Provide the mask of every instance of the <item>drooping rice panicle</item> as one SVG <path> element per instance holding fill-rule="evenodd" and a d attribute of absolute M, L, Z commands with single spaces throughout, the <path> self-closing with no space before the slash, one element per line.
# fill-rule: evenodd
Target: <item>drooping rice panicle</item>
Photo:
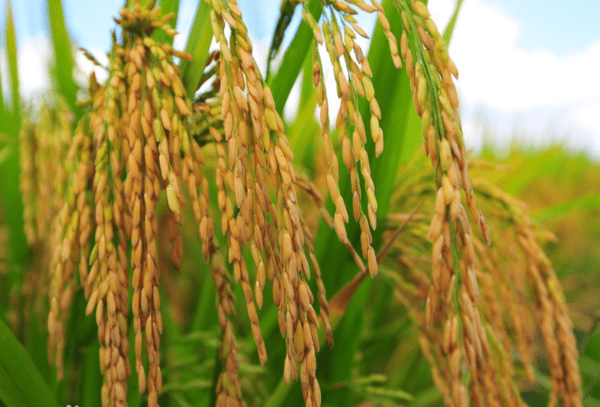
<path fill-rule="evenodd" d="M 103 406 L 125 406 L 130 375 L 128 328 L 130 292 L 138 389 L 150 406 L 157 406 L 162 388 L 160 340 L 163 326 L 159 288 L 161 269 L 182 266 L 185 199 L 191 203 L 191 224 L 197 230 L 217 293 L 220 371 L 215 372 L 216 406 L 244 406 L 239 356 L 244 354 L 244 341 L 236 342 L 233 280 L 240 284 L 260 364 L 266 363 L 267 349 L 258 320 L 266 285 L 272 294 L 285 347 L 283 381 L 300 380 L 306 406 L 321 405 L 321 386 L 317 378 L 318 329 L 321 322 L 330 346 L 334 343 L 329 311 L 336 317 L 336 298 L 330 306 L 313 244 L 317 211 L 346 247 L 363 277 L 380 273 L 393 281 L 395 298 L 406 307 L 418 330 L 420 350 L 431 365 L 432 378 L 447 405 L 524 406 L 517 383 L 523 377 L 533 380 L 535 328 L 540 325 L 552 382 L 551 405 L 581 406 L 581 381 L 572 326 L 559 283 L 538 240 L 538 231 L 515 201 L 489 184 L 470 181 L 454 82 L 459 74 L 423 2 L 412 0 L 393 0 L 403 20 L 402 35 L 397 38 L 379 1 L 324 0 L 322 16 L 316 21 L 306 3 L 301 4 L 303 19 L 313 30 L 312 73 L 325 156 L 315 167 L 336 209 L 330 215 L 316 186 L 298 169 L 271 91 L 259 73 L 244 20 L 235 0 L 206 0 L 218 49 L 211 51 L 193 101 L 186 94 L 177 60 L 191 58 L 152 34 L 159 30 L 172 37 L 177 32 L 168 25 L 173 16 L 137 0 L 120 11 L 118 40 L 115 33 L 107 67 L 108 79 L 101 86 L 91 74 L 87 98 L 80 104 L 85 112 L 72 133 L 72 116 L 62 102 L 42 107 L 37 122 L 24 124 L 21 133 L 21 189 L 24 199 L 25 232 L 30 246 L 42 249 L 23 279 L 22 293 L 11 292 L 12 311 L 20 309 L 22 294 L 25 317 L 37 292 L 49 295 L 49 353 L 61 377 L 64 373 L 65 331 L 72 299 L 81 285 L 87 302 L 86 314 L 95 313 L 100 346 L 101 396 Z M 398 186 L 398 196 L 405 200 L 434 196 L 425 209 L 434 218 L 418 213 L 389 215 L 383 222 L 384 248 L 376 255 L 372 232 L 377 227 L 377 203 L 367 150 L 372 140 L 376 155 L 382 154 L 381 110 L 375 96 L 368 59 L 363 54 L 357 37 L 369 37 L 354 19 L 359 10 L 377 14 L 396 67 L 406 66 L 417 114 L 423 119 L 424 148 L 434 169 Z M 340 105 L 334 123 L 330 122 L 324 63 L 331 64 Z M 502 221 L 510 225 L 490 248 L 488 225 L 475 201 L 475 194 L 495 230 Z M 339 159 L 348 170 L 351 196 L 344 196 L 339 183 Z M 389 250 L 400 271 L 389 272 L 380 260 Z M 219 209 L 223 241 L 215 237 L 212 210 Z M 349 222 L 357 222 L 361 240 L 352 241 L 346 230 Z M 208 193 L 214 173 L 217 195 L 212 203 Z M 314 215 L 303 211 L 307 195 L 313 202 Z M 158 239 L 171 255 L 159 260 Z M 359 103 L 368 103 L 368 121 L 359 112 Z M 484 237 L 473 235 L 469 215 Z M 316 293 L 308 287 L 311 273 L 316 277 Z M 20 313 L 11 312 L 8 317 L 17 325 Z M 39 271 L 49 266 L 50 274 L 38 279 Z M 314 297 L 318 297 L 319 316 L 315 310 Z"/>
<path fill-rule="evenodd" d="M 124 115 L 124 143 L 123 150 L 127 165 L 127 176 L 124 187 L 126 200 L 131 211 L 132 279 L 134 290 L 133 304 L 136 362 L 140 392 L 148 391 L 149 405 L 155 405 L 162 386 L 162 375 L 160 369 L 160 337 L 163 327 L 158 286 L 159 276 L 156 239 L 158 231 L 157 204 L 164 190 L 170 212 L 169 227 L 173 264 L 178 267 L 182 253 L 182 247 L 177 225 L 181 223 L 181 209 L 184 204 L 180 183 L 183 178 L 192 193 L 201 181 L 199 176 L 196 181 L 190 174 L 194 172 L 194 158 L 190 158 L 192 148 L 188 131 L 191 103 L 186 97 L 178 68 L 173 61 L 173 57 L 190 58 L 172 49 L 168 44 L 155 42 L 150 35 L 154 29 L 161 29 L 169 35 L 177 34 L 168 24 L 173 15 L 162 16 L 160 9 L 148 5 L 143 7 L 136 3 L 132 11 L 125 9 L 121 10 L 118 22 L 124 29 L 124 45 L 120 54 L 123 61 L 122 69 L 127 97 L 127 109 Z M 147 374 L 143 365 L 142 354 L 144 340 L 149 363 Z M 193 196 L 194 206 L 203 212 L 196 192 Z"/>
<path fill-rule="evenodd" d="M 129 312 L 128 295 L 129 281 L 127 263 L 127 243 L 124 222 L 124 195 L 123 184 L 121 180 L 122 160 L 120 133 L 122 112 L 125 107 L 120 96 L 125 88 L 123 78 L 118 75 L 120 68 L 117 51 L 112 56 L 112 74 L 106 86 L 99 89 L 92 99 L 94 109 L 90 115 L 90 119 L 95 151 L 94 174 L 92 187 L 95 207 L 94 219 L 95 225 L 94 245 L 89 260 L 91 264 L 90 273 L 82 283 L 85 289 L 86 297 L 90 299 L 86 311 L 88 315 L 95 311 L 100 346 L 100 369 L 104 376 L 104 381 L 101 392 L 103 405 L 118 405 L 126 402 L 127 382 L 131 374 L 128 356 L 129 346 L 127 335 L 127 321 Z"/>
<path fill-rule="evenodd" d="M 534 359 L 536 328 L 541 329 L 542 337 L 547 344 L 546 352 L 554 384 L 553 394 L 567 405 L 581 405 L 581 394 L 578 390 L 579 374 L 575 364 L 568 362 L 577 358 L 569 317 L 560 310 L 564 305 L 561 290 L 545 260 L 540 241 L 541 232 L 524 214 L 523 205 L 486 181 L 477 179 L 473 184 L 473 190 L 487 218 L 492 220 L 491 225 L 500 235 L 490 247 L 473 236 L 477 277 L 481 283 L 482 295 L 472 305 L 478 310 L 484 334 L 480 339 L 485 360 L 476 359 L 480 379 L 471 375 L 468 382 L 468 398 L 479 405 L 523 406 L 518 385 L 524 379 L 532 380 Z M 433 261 L 423 257 L 421 248 L 428 233 L 423 216 L 409 222 L 403 236 L 394 243 L 391 254 L 398 259 L 401 273 L 386 271 L 385 275 L 394 279 L 396 286 L 396 298 L 407 307 L 422 333 L 420 342 L 423 353 L 431 364 L 433 378 L 448 405 L 456 404 L 452 391 L 454 379 L 449 356 L 456 350 L 454 318 L 443 325 L 426 323 L 426 314 L 420 305 L 427 297 L 431 278 L 422 272 Z M 402 175 L 407 181 L 399 188 L 393 199 L 393 206 L 409 207 L 431 193 L 431 175 L 421 170 L 418 174 Z M 401 217 L 396 216 L 388 221 L 390 234 Z M 534 273 L 532 263 L 543 272 Z M 544 311 L 544 301 L 551 312 Z M 434 207 L 434 202 L 425 206 Z M 462 296 L 469 295 L 463 290 Z"/>
<path fill-rule="evenodd" d="M 216 0 L 212 2 L 211 21 L 220 49 L 220 70 L 219 74 L 224 132 L 223 137 L 215 130 L 210 130 L 217 142 L 218 157 L 217 184 L 219 191 L 219 206 L 223 214 L 222 227 L 229 241 L 229 260 L 233 263 L 235 280 L 242 282 L 253 332 L 259 351 L 259 358 L 263 364 L 266 356 L 253 299 L 262 305 L 262 290 L 267 276 L 273 285 L 274 301 L 279 310 L 279 328 L 286 341 L 286 357 L 284 365 L 284 377 L 286 381 L 300 377 L 305 401 L 309 405 L 320 406 L 320 387 L 316 378 L 316 361 L 318 316 L 312 306 L 313 296 L 307 283 L 311 271 L 305 249 L 311 250 L 306 240 L 296 193 L 296 173 L 292 160 L 293 156 L 288 142 L 283 132 L 283 124 L 276 110 L 270 89 L 262 80 L 252 54 L 252 48 L 241 13 L 233 1 L 225 3 Z M 253 297 L 246 264 L 240 253 L 243 247 L 250 247 L 257 274 Z M 232 30 L 228 40 L 225 35 L 226 24 Z M 239 211 L 234 216 L 234 202 Z"/>
<path fill-rule="evenodd" d="M 68 312 L 74 292 L 77 287 L 74 272 L 81 260 L 81 255 L 85 255 L 87 242 L 93 227 L 91 204 L 86 192 L 93 173 L 92 146 L 92 139 L 89 128 L 90 122 L 86 117 L 80 121 L 75 131 L 73 141 L 67 157 L 72 164 L 73 176 L 67 188 L 65 201 L 56 218 L 52 233 L 51 241 L 56 242 L 52 250 L 50 262 L 50 309 L 48 317 L 49 342 L 48 347 L 49 358 L 57 365 L 57 377 L 62 378 L 65 340 L 65 325 Z M 79 269 L 81 282 L 87 278 L 87 267 Z"/>
<path fill-rule="evenodd" d="M 238 406 L 240 407 L 245 406 L 242 396 L 239 374 L 239 366 L 237 345 L 235 338 L 234 329 L 231 318 L 235 316 L 234 300 L 231 283 L 225 269 L 222 259 L 215 253 L 211 262 L 211 272 L 213 280 L 217 289 L 217 310 L 220 328 L 221 342 L 219 356 L 225 367 L 221 372 L 216 385 L 217 398 L 216 402 L 216 406 Z"/>
<path fill-rule="evenodd" d="M 521 265 L 525 272 L 528 282 L 533 288 L 536 319 L 546 346 L 546 354 L 552 381 L 552 386 L 549 405 L 557 405 L 559 398 L 564 406 L 582 406 L 581 378 L 577 361 L 578 357 L 577 343 L 573 331 L 573 327 L 559 282 L 546 255 L 539 244 L 531 221 L 513 201 L 510 197 L 498 188 L 490 186 L 482 182 L 478 182 L 475 186 L 481 193 L 490 198 L 499 201 L 506 207 L 507 217 L 515 227 L 515 245 L 519 246 L 522 251 L 524 259 Z M 532 356 L 526 354 L 528 363 Z M 519 347 L 524 348 L 524 344 Z"/>
<path fill-rule="evenodd" d="M 400 13 L 403 21 L 400 49 L 410 81 L 416 111 L 422 119 L 425 150 L 432 162 L 437 190 L 435 210 L 428 237 L 434 242 L 432 251 L 433 271 L 433 281 L 426 302 L 426 314 L 428 323 L 446 324 L 453 319 L 455 314 L 459 315 L 457 346 L 446 349 L 459 354 L 449 354 L 455 379 L 452 389 L 453 401 L 458 405 L 466 405 L 466 390 L 461 380 L 460 361 L 465 356 L 470 368 L 476 394 L 483 388 L 483 378 L 491 367 L 478 362 L 484 359 L 484 333 L 478 311 L 473 305 L 479 294 L 476 278 L 473 244 L 471 238 L 471 226 L 461 199 L 461 189 L 465 194 L 467 203 L 474 221 L 489 243 L 489 229 L 475 202 L 468 173 L 466 156 L 458 110 L 459 104 L 456 90 L 452 77 L 458 77 L 458 71 L 449 56 L 443 40 L 424 3 L 412 0 L 395 0 L 394 4 Z M 372 2 L 382 14 L 384 9 L 377 1 Z"/>
<path fill-rule="evenodd" d="M 313 83 L 316 88 L 317 101 L 320 111 L 320 124 L 325 147 L 325 157 L 329 167 L 327 182 L 330 196 L 336 208 L 333 220 L 333 226 L 341 242 L 351 249 L 351 244 L 348 240 L 345 225 L 350 220 L 347 208 L 338 186 L 339 178 L 339 168 L 338 159 L 333 147 L 330 134 L 332 130 L 329 118 L 329 104 L 327 99 L 322 62 L 317 43 L 325 46 L 327 54 L 332 65 L 340 104 L 335 123 L 342 151 L 342 160 L 350 175 L 352 190 L 352 213 L 355 221 L 359 222 L 361 232 L 360 236 L 362 257 L 367 261 L 367 268 L 373 278 L 377 273 L 377 264 L 372 243 L 371 229 L 375 229 L 377 221 L 376 215 L 377 203 L 374 184 L 371 177 L 368 156 L 365 146 L 367 135 L 364 123 L 358 107 L 359 99 L 363 98 L 369 103 L 371 114 L 369 123 L 377 157 L 381 154 L 383 147 L 383 133 L 379 125 L 381 114 L 370 79 L 371 73 L 369 63 L 358 43 L 353 40 L 358 36 L 369 38 L 352 15 L 358 14 L 353 5 L 368 13 L 376 11 L 375 7 L 361 1 L 348 2 L 340 1 L 326 3 L 324 20 L 320 26 L 311 14 L 306 4 L 302 7 L 303 20 L 312 28 L 316 42 L 313 47 Z M 363 191 L 358 171 L 359 169 L 364 183 L 367 212 L 363 209 Z M 400 66 L 399 57 L 393 60 Z"/>

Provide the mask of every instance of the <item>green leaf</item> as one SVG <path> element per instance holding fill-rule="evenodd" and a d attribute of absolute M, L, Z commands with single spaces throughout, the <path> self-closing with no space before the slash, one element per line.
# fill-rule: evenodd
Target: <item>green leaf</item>
<path fill-rule="evenodd" d="M 369 386 L 365 388 L 366 392 L 372 396 L 378 396 L 386 398 L 404 400 L 409 401 L 413 400 L 413 396 L 407 392 L 397 389 L 384 388 L 380 388 L 373 386 Z"/>
<path fill-rule="evenodd" d="M 3 120 L 6 112 L 5 111 L 5 107 L 3 95 L 2 77 L 2 73 L 0 71 L 0 120 Z"/>
<path fill-rule="evenodd" d="M 314 139 L 320 137 L 320 127 L 314 116 L 316 107 L 316 94 L 315 89 L 312 83 L 312 57 L 308 53 L 305 60 L 303 73 L 299 108 L 293 124 L 287 132 L 291 147 L 297 159 L 297 163 L 310 171 L 314 169 Z"/>
<path fill-rule="evenodd" d="M 213 32 L 210 17 L 211 8 L 206 2 L 202 1 L 198 5 L 193 24 L 188 37 L 185 50 L 192 55 L 192 61 L 181 60 L 180 66 L 182 73 L 182 79 L 187 93 L 190 98 L 193 98 L 204 70 L 208 58 L 210 45 L 213 37 Z"/>
<path fill-rule="evenodd" d="M 19 180 L 18 133 L 21 119 L 17 54 L 17 45 L 15 27 L 9 1 L 7 5 L 6 30 L 6 46 L 9 69 L 9 81 L 11 85 L 12 103 L 12 118 L 6 109 L 4 121 L 0 122 L 0 132 L 8 136 L 7 156 L 0 163 L 0 192 L 0 206 L 3 212 L 4 221 L 10 232 L 10 238 L 8 242 L 10 255 L 9 269 L 14 280 L 20 278 L 18 265 L 25 261 L 28 249 L 23 229 L 23 209 L 19 187 Z"/>
<path fill-rule="evenodd" d="M 559 219 L 569 215 L 576 211 L 588 210 L 591 211 L 595 210 L 600 207 L 600 192 L 595 192 L 582 197 L 576 197 L 570 200 L 544 208 L 539 212 L 533 215 L 532 218 L 540 222 L 550 219 Z"/>
<path fill-rule="evenodd" d="M 284 379 L 283 381 L 283 377 L 278 383 L 277 387 L 275 389 L 271 394 L 269 398 L 265 403 L 265 407 L 276 407 L 284 405 L 285 398 L 289 393 L 290 388 L 291 390 L 291 385 L 286 385 Z"/>
<path fill-rule="evenodd" d="M 4 123 L 7 122 L 9 114 L 5 107 L 3 95 L 2 78 L 1 72 L 0 74 L 0 123 Z M 0 125 L 0 131 L 2 131 L 2 125 Z"/>
<path fill-rule="evenodd" d="M 309 101 L 312 97 L 316 95 L 316 90 L 313 84 L 312 74 L 313 72 L 313 59 L 311 53 L 307 53 L 304 62 L 303 70 L 302 83 L 300 97 L 300 106 L 305 106 Z M 313 114 L 316 107 L 316 103 L 313 103 Z M 316 123 L 316 119 L 314 122 Z"/>
<path fill-rule="evenodd" d="M 39 406 L 58 407 L 57 403 L 44 380 L 23 348 L 3 321 L 0 320 L 0 360 L 0 400 L 8 407 L 35 407 Z"/>
<path fill-rule="evenodd" d="M 95 340 L 89 346 L 81 350 L 82 354 L 82 365 L 81 378 L 79 381 L 81 397 L 77 400 L 79 405 L 89 407 L 101 407 L 101 397 L 99 397 L 98 386 L 103 380 L 100 371 L 100 364 L 98 356 L 100 347 L 99 341 Z M 137 388 L 133 391 L 137 394 Z M 128 404 L 133 406 L 136 404 Z"/>
<path fill-rule="evenodd" d="M 173 28 L 175 28 L 177 24 L 179 7 L 179 0 L 161 0 L 159 5 L 161 9 L 163 15 L 170 13 L 174 13 L 174 18 L 170 20 L 168 24 Z M 174 37 L 167 35 L 163 30 L 158 30 L 154 32 L 153 37 L 156 40 L 160 42 L 164 42 L 168 43 L 172 45 L 173 43 Z"/>
<path fill-rule="evenodd" d="M 600 369 L 597 368 L 600 363 L 600 319 L 596 319 L 593 329 L 584 339 L 581 344 L 582 348 L 580 352 L 581 356 L 579 365 L 583 367 L 585 361 L 588 369 L 581 369 L 583 374 L 582 378 L 583 380 L 582 387 L 586 404 L 586 406 L 589 399 L 600 398 L 600 392 L 598 384 L 600 381 Z"/>
<path fill-rule="evenodd" d="M 457 18 L 463 2 L 463 0 L 458 0 L 455 9 L 451 18 L 449 22 L 444 31 L 443 38 L 446 45 L 449 45 L 455 26 Z"/>
<path fill-rule="evenodd" d="M 297 4 L 293 1 L 289 0 L 283 0 L 280 9 L 280 13 L 272 39 L 268 55 L 267 64 L 267 81 L 269 77 L 271 63 L 273 59 L 278 53 L 284 38 L 287 29 L 291 21 Z"/>
<path fill-rule="evenodd" d="M 369 152 L 369 158 L 372 163 L 372 177 L 376 187 L 376 194 L 378 202 L 378 218 L 382 219 L 387 216 L 391 196 L 396 188 L 397 174 L 401 165 L 409 162 L 422 143 L 421 128 L 421 120 L 414 109 L 409 79 L 405 68 L 396 69 L 392 61 L 388 44 L 382 27 L 377 25 L 373 38 L 373 42 L 369 54 L 369 59 L 373 74 L 373 83 L 376 97 L 380 106 L 382 118 L 380 126 L 384 133 L 385 145 L 383 154 L 377 159 L 370 148 Z M 391 1 L 385 1 L 383 5 L 394 35 L 399 43 L 401 36 L 402 22 L 400 14 Z M 364 112 L 368 109 L 363 109 L 363 120 L 368 119 Z"/>
<path fill-rule="evenodd" d="M 584 400 L 584 406 L 587 407 L 600 407 L 600 400 L 596 398 L 590 396 Z"/>
<path fill-rule="evenodd" d="M 73 54 L 71 41 L 68 34 L 61 0 L 47 0 L 47 12 L 54 54 L 54 60 L 51 77 L 55 81 L 55 85 L 58 93 L 64 97 L 68 105 L 73 112 L 78 112 L 81 110 L 76 105 L 76 94 L 78 89 L 73 76 L 75 62 Z"/>
<path fill-rule="evenodd" d="M 304 22 L 302 22 L 292 42 L 285 53 L 282 63 L 277 73 L 269 82 L 269 86 L 271 89 L 277 111 L 281 115 L 292 88 L 299 74 L 306 56 L 314 39 L 312 29 Z M 318 20 L 322 11 L 322 2 L 312 0 L 308 6 L 312 15 Z"/>
<path fill-rule="evenodd" d="M 442 405 L 442 396 L 438 388 L 434 386 L 432 386 L 415 396 L 411 403 L 409 405 L 412 407 L 425 407 L 433 405 Z"/>

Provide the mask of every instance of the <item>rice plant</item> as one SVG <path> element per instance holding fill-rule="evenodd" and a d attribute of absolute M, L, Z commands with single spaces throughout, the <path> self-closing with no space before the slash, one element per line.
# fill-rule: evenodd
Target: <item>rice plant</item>
<path fill-rule="evenodd" d="M 543 386 L 547 405 L 583 406 L 577 344 L 562 288 L 542 247 L 548 233 L 527 217 L 521 203 L 486 179 L 471 179 L 469 157 L 464 145 L 455 80 L 460 75 L 447 50 L 452 27 L 441 34 L 423 1 L 284 0 L 268 61 L 279 55 L 282 64 L 261 74 L 244 18 L 235 0 L 199 1 L 185 50 L 173 49 L 178 1 L 130 1 L 117 11 L 106 67 L 85 50 L 87 57 L 107 73 L 105 82 L 90 74 L 87 88 L 78 90 L 73 79 L 73 56 L 59 0 L 47 1 L 55 54 L 54 89 L 40 104 L 22 107 L 19 99 L 14 26 L 8 7 L 6 33 L 13 103 L 0 105 L 3 139 L 0 194 L 3 219 L 0 311 L 10 327 L 0 322 L 0 341 L 7 346 L 0 354 L 0 402 L 8 406 L 74 405 L 91 406 L 187 406 L 378 405 L 525 406 L 527 390 Z M 301 78 L 301 104 L 291 121 L 281 117 L 296 79 Z M 288 22 L 297 8 L 303 19 L 287 49 L 281 49 Z M 376 13 L 379 23 L 371 35 L 357 24 L 356 13 Z M 372 38 L 369 51 L 360 47 L 357 37 Z M 333 81 L 326 78 L 325 67 L 333 69 Z M 340 105 L 332 116 L 330 105 Z M 327 99 L 336 92 L 337 103 Z"/>

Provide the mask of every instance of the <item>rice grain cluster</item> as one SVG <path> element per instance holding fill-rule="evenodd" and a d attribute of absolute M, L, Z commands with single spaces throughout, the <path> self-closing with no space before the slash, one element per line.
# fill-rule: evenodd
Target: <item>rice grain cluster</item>
<path fill-rule="evenodd" d="M 392 0 L 403 21 L 397 38 L 382 5 L 376 0 L 323 0 L 317 16 L 312 2 L 294 1 L 312 32 L 313 50 L 307 73 L 314 86 L 319 129 L 325 158 L 321 174 L 332 204 L 330 213 L 317 186 L 298 166 L 272 91 L 260 74 L 247 28 L 236 0 L 204 0 L 217 49 L 208 52 L 206 66 L 192 95 L 185 87 L 179 61 L 192 59 L 191 54 L 174 50 L 165 38 L 178 34 L 169 24 L 174 14 L 165 14 L 150 1 L 143 5 L 137 0 L 120 11 L 108 60 L 108 79 L 102 84 L 91 74 L 86 99 L 79 102 L 85 113 L 76 123 L 62 100 L 41 108 L 37 122 L 24 121 L 21 132 L 21 186 L 27 242 L 36 252 L 35 269 L 27 274 L 23 288 L 28 307 L 34 307 L 33 292 L 48 294 L 48 353 L 63 378 L 68 323 L 74 296 L 86 297 L 85 315 L 95 315 L 99 346 L 102 406 L 127 406 L 127 387 L 134 368 L 138 390 L 149 406 L 157 406 L 162 392 L 161 335 L 166 325 L 161 310 L 161 276 L 167 268 L 182 269 L 185 227 L 191 224 L 200 238 L 201 251 L 215 286 L 219 339 L 214 400 L 217 406 L 245 406 L 237 325 L 234 283 L 240 287 L 259 364 L 267 363 L 267 349 L 259 319 L 266 289 L 274 302 L 273 322 L 284 339 L 285 351 L 281 366 L 283 382 L 300 381 L 305 406 L 320 407 L 323 392 L 317 374 L 317 353 L 326 342 L 333 347 L 333 331 L 354 291 L 368 274 L 373 278 L 380 273 L 393 284 L 397 301 L 405 306 L 418 329 L 420 350 L 431 366 L 432 378 L 447 406 L 523 406 L 518 380 L 534 378 L 535 325 L 541 327 L 552 384 L 550 405 L 582 406 L 576 343 L 561 287 L 539 242 L 539 232 L 513 199 L 488 183 L 470 179 L 454 80 L 459 74 L 423 1 Z M 404 177 L 391 204 L 398 210 L 417 207 L 411 214 L 377 218 L 378 207 L 368 150 L 383 154 L 382 112 L 375 95 L 370 64 L 357 40 L 368 36 L 354 17 L 360 12 L 377 13 L 395 67 L 406 69 L 416 112 L 421 117 L 424 151 L 434 168 Z M 306 212 L 302 194 L 307 194 L 361 272 L 329 302 L 323 275 L 337 270 L 321 270 L 313 244 L 315 215 Z M 334 124 L 330 120 L 324 64 L 331 64 L 339 106 Z M 350 177 L 348 197 L 340 183 L 340 159 Z M 14 328 L 20 323 L 20 312 L 9 315 Z M 171 263 L 159 257 L 167 246 Z M 499 238 L 492 244 L 490 230 L 498 231 Z M 387 241 L 376 254 L 379 236 Z M 384 259 L 394 259 L 393 271 Z M 356 226 L 356 238 L 347 231 Z"/>

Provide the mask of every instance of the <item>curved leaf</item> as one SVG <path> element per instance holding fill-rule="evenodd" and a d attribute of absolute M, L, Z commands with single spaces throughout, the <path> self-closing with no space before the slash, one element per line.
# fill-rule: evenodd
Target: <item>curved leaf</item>
<path fill-rule="evenodd" d="M 10 255 L 14 265 L 24 262 L 28 249 L 23 228 L 23 209 L 19 187 L 19 174 L 20 170 L 19 163 L 18 144 L 19 140 L 18 135 L 21 118 L 18 70 L 16 33 L 10 3 L 7 1 L 6 46 L 9 69 L 9 79 L 12 96 L 12 117 L 6 108 L 4 120 L 0 124 L 0 132 L 8 136 L 8 155 L 0 164 L 0 192 L 0 204 L 6 224 L 10 231 L 11 238 L 9 239 Z"/>
<path fill-rule="evenodd" d="M 35 407 L 42 406 L 53 407 L 58 406 L 49 389 L 31 360 L 23 348 L 3 321 L 0 320 L 0 360 L 0 400 L 8 407 Z"/>
<path fill-rule="evenodd" d="M 73 76 L 73 71 L 75 66 L 75 62 L 72 50 L 71 41 L 69 37 L 65 21 L 62 4 L 61 0 L 47 0 L 47 13 L 51 36 L 54 55 L 54 62 L 52 76 L 58 93 L 64 97 L 73 113 L 80 110 L 76 105 L 76 94 L 78 89 Z"/>
<path fill-rule="evenodd" d="M 443 38 L 446 44 L 449 45 L 455 26 L 457 18 L 463 2 L 463 0 L 457 0 L 457 3 L 455 7 L 454 11 L 450 20 L 444 31 Z"/>
<path fill-rule="evenodd" d="M 210 7 L 205 1 L 200 1 L 197 8 L 193 24 L 187 40 L 185 51 L 192 55 L 192 61 L 181 60 L 180 66 L 182 73 L 182 79 L 188 96 L 192 99 L 197 89 L 205 67 L 211 42 L 213 37 L 213 32 L 210 20 Z"/>
<path fill-rule="evenodd" d="M 278 19 L 271 43 L 268 55 L 266 75 L 267 75 L 267 81 L 269 77 L 271 63 L 273 59 L 278 53 L 283 41 L 285 33 L 291 22 L 297 3 L 290 0 L 284 0 L 281 5 L 280 10 L 280 15 Z"/>
<path fill-rule="evenodd" d="M 292 88 L 300 72 L 303 63 L 313 41 L 313 33 L 310 27 L 304 22 L 302 22 L 292 42 L 285 53 L 282 63 L 276 75 L 273 76 L 269 83 L 278 113 L 281 115 Z M 322 2 L 320 1 L 311 1 L 308 8 L 317 21 L 322 13 Z"/>

